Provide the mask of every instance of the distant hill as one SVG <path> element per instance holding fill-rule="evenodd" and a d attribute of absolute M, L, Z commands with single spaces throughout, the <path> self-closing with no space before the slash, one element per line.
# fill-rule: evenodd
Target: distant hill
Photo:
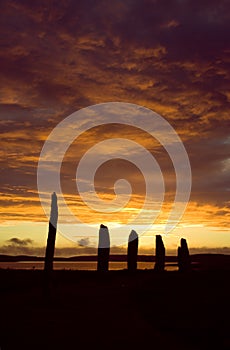
<path fill-rule="evenodd" d="M 30 261 L 44 261 L 44 257 L 33 256 L 23 255 L 11 256 L 13 255 L 0 255 L 0 261 L 3 262 L 9 262 Z M 54 261 L 97 261 L 97 255 L 90 255 L 84 256 L 79 255 L 81 256 L 63 257 L 54 257 Z M 118 261 L 120 262 L 127 261 L 127 255 L 110 255 L 110 261 Z M 149 262 L 147 261 L 154 262 L 155 261 L 155 257 L 151 255 L 139 255 L 138 257 L 138 261 L 142 261 Z M 169 261 L 175 261 L 177 260 L 176 256 L 172 257 L 167 257 L 168 262 Z"/>
<path fill-rule="evenodd" d="M 230 270 L 230 255 L 218 254 L 195 254 L 190 256 L 192 262 L 194 266 L 201 267 L 205 269 L 225 269 Z M 0 255 L 0 262 L 8 262 L 31 261 L 44 261 L 44 257 L 33 256 L 21 255 L 14 256 L 8 255 Z M 67 261 L 65 262 L 72 261 L 97 261 L 97 255 L 90 255 L 86 256 L 82 256 L 62 257 L 54 257 L 54 261 Z M 151 255 L 138 255 L 138 262 L 155 262 L 155 256 Z M 125 262 L 127 261 L 127 255 L 118 255 L 110 254 L 110 261 Z M 170 262 L 175 263 L 177 262 L 177 256 L 166 256 L 166 262 Z"/>

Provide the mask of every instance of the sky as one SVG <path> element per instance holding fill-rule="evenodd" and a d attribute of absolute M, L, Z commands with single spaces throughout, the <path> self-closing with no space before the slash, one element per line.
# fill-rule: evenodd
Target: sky
<path fill-rule="evenodd" d="M 60 122 L 73 113 L 89 106 L 102 103 L 117 102 L 136 104 L 152 110 L 163 117 L 172 126 L 183 142 L 190 161 L 192 174 L 192 191 L 186 211 L 175 229 L 163 237 L 168 253 L 175 254 L 181 237 L 185 237 L 192 252 L 219 252 L 230 253 L 230 185 L 229 181 L 230 163 L 230 89 L 229 69 L 230 65 L 230 21 L 229 4 L 227 0 L 173 0 L 169 1 L 151 0 L 103 1 L 84 0 L 16 1 L 0 1 L 0 75 L 1 184 L 0 191 L 0 254 L 31 254 L 44 255 L 48 226 L 48 221 L 40 202 L 37 185 L 37 166 L 42 148 L 50 133 Z M 82 221 L 91 225 L 95 231 L 93 237 L 80 226 L 69 228 L 76 233 L 75 242 L 68 239 L 59 232 L 57 236 L 56 255 L 64 256 L 95 253 L 100 222 L 107 225 L 111 231 L 117 224 L 127 237 L 129 231 L 124 229 L 130 217 L 141 209 L 146 193 L 143 175 L 135 165 L 125 159 L 111 159 L 100 166 L 95 175 L 95 186 L 98 196 L 103 200 L 110 201 L 115 198 L 114 183 L 119 179 L 126 179 L 132 186 L 131 199 L 121 212 L 111 213 L 100 213 L 91 209 L 83 202 L 76 185 L 76 168 L 84 154 L 97 143 L 115 138 L 125 138 L 138 143 L 154 155 L 163 173 L 165 184 L 165 196 L 163 205 L 151 229 L 139 237 L 140 252 L 150 254 L 154 251 L 155 235 L 163 232 L 162 228 L 172 207 L 175 194 L 175 172 L 169 156 L 160 143 L 141 129 L 115 124 L 96 126 L 81 134 L 67 150 L 61 169 L 62 190 L 67 204 Z M 118 245 L 114 240 L 112 252 L 126 252 L 126 245 Z M 53 189 L 51 185 L 46 195 L 48 207 Z M 124 153 L 121 140 L 116 149 Z M 59 220 L 63 215 L 61 202 L 59 205 Z M 112 145 L 103 148 L 112 152 Z M 138 232 L 140 228 L 137 224 L 134 228 Z"/>

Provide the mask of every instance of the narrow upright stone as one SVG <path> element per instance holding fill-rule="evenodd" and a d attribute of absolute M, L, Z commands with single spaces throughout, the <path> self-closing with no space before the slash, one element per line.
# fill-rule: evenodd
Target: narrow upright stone
<path fill-rule="evenodd" d="M 186 239 L 182 238 L 181 237 L 180 245 L 178 248 L 178 265 L 179 271 L 184 272 L 188 272 L 191 268 L 191 264 L 189 251 Z"/>
<path fill-rule="evenodd" d="M 53 268 L 53 260 L 55 247 L 56 233 L 58 214 L 57 197 L 55 192 L 54 192 L 51 197 L 51 210 L 49 224 L 49 229 L 47 241 L 44 270 L 49 274 L 52 272 Z"/>
<path fill-rule="evenodd" d="M 163 241 L 161 235 L 156 235 L 156 259 L 155 263 L 154 270 L 160 272 L 164 271 L 165 263 L 165 249 Z"/>
<path fill-rule="evenodd" d="M 99 234 L 98 253 L 98 257 L 97 270 L 100 271 L 104 271 L 102 272 L 108 271 L 109 265 L 110 244 L 110 240 L 108 228 L 102 224 L 100 226 Z"/>
<path fill-rule="evenodd" d="M 129 236 L 128 245 L 127 264 L 128 270 L 131 271 L 136 271 L 137 267 L 138 246 L 138 237 L 137 233 L 133 230 L 132 230 Z"/>

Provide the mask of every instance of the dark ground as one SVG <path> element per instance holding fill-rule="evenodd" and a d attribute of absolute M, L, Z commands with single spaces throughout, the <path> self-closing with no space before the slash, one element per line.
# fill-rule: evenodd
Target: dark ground
<path fill-rule="evenodd" d="M 42 285 L 43 271 L 0 270 L 0 350 L 35 349 L 133 349 L 181 349 L 185 350 L 214 349 L 230 349 L 230 271 L 194 271 L 184 275 L 178 272 L 166 272 L 161 275 L 149 270 L 138 271 L 134 274 L 130 274 L 126 271 L 111 271 L 102 275 L 94 271 L 54 271 L 51 292 L 49 297 L 43 296 Z"/>

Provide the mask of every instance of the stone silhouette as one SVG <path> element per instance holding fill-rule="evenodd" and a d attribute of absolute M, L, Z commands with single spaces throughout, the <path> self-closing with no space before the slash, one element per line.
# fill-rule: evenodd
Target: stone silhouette
<path fill-rule="evenodd" d="M 163 241 L 161 235 L 156 235 L 156 255 L 155 253 L 156 259 L 154 269 L 154 270 L 158 272 L 162 272 L 164 271 L 165 263 L 165 249 Z"/>
<path fill-rule="evenodd" d="M 187 272 L 190 270 L 191 266 L 190 256 L 188 247 L 186 239 L 182 238 L 181 237 L 180 245 L 178 248 L 178 263 L 179 271 L 183 272 Z"/>
<path fill-rule="evenodd" d="M 97 270 L 103 272 L 104 272 L 108 271 L 109 265 L 110 244 L 110 240 L 108 228 L 102 224 L 100 225 L 99 236 L 98 251 L 98 255 Z"/>
<path fill-rule="evenodd" d="M 49 230 L 48 234 L 46 250 L 45 259 L 45 263 L 44 268 L 46 275 L 47 278 L 49 278 L 51 273 L 53 269 L 53 260 L 55 247 L 56 233 L 58 214 L 57 197 L 55 192 L 54 192 L 51 197 L 51 210 L 49 224 Z"/>
<path fill-rule="evenodd" d="M 138 237 L 137 233 L 133 230 L 132 230 L 129 236 L 128 244 L 127 261 L 127 266 L 129 271 L 136 271 L 137 267 L 138 246 Z"/>

